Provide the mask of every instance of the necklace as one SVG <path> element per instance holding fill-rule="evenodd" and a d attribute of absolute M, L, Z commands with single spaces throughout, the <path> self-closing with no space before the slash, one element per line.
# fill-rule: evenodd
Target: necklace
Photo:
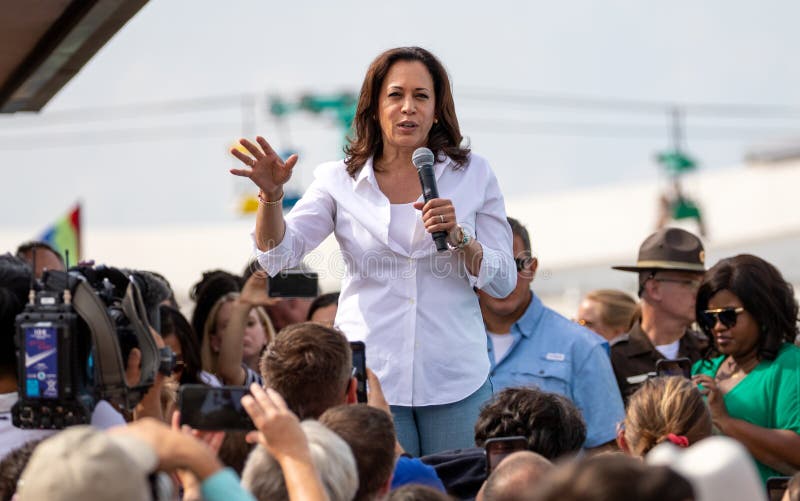
<path fill-rule="evenodd" d="M 724 363 L 724 367 L 723 374 L 718 374 L 717 380 L 721 381 L 727 379 L 733 379 L 733 380 L 742 378 L 748 374 L 758 363 L 758 357 L 752 359 L 753 363 L 747 360 L 746 365 L 751 367 L 747 370 L 742 366 L 737 364 L 733 357 L 728 357 Z"/>

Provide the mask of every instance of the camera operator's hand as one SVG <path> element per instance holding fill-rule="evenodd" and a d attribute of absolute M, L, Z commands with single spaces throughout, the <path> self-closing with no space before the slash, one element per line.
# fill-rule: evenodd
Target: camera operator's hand
<path fill-rule="evenodd" d="M 250 178 L 271 200 L 276 200 L 282 195 L 282 187 L 290 179 L 293 169 L 299 157 L 294 153 L 284 162 L 263 137 L 256 136 L 257 145 L 246 139 L 240 139 L 239 143 L 248 150 L 252 157 L 234 148 L 230 149 L 231 154 L 241 161 L 249 169 L 230 169 L 231 173 L 237 176 Z"/>
<path fill-rule="evenodd" d="M 225 431 L 206 431 L 196 430 L 187 425 L 180 426 L 180 411 L 177 410 L 172 413 L 171 424 L 172 429 L 193 437 L 194 438 L 206 444 L 215 455 L 218 455 L 225 436 Z"/>
<path fill-rule="evenodd" d="M 180 468 L 186 468 L 202 481 L 221 469 L 222 465 L 214 453 L 207 445 L 191 436 L 172 429 L 156 419 L 144 418 L 127 425 L 111 429 L 108 433 L 127 435 L 131 436 L 149 445 L 155 453 L 159 460 L 158 470 L 172 472 Z"/>

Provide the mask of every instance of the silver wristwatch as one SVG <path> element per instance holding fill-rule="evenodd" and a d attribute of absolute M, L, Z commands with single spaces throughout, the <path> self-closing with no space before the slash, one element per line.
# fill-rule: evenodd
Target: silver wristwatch
<path fill-rule="evenodd" d="M 456 225 L 456 229 L 454 233 L 455 234 L 451 233 L 450 238 L 448 238 L 448 244 L 454 249 L 462 249 L 468 245 L 474 238 L 460 225 Z"/>

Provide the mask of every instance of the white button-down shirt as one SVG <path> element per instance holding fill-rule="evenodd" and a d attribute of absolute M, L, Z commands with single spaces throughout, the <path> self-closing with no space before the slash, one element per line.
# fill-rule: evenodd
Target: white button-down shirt
<path fill-rule="evenodd" d="M 415 226 L 409 229 L 411 248 L 394 241 L 389 234 L 391 207 L 389 200 L 380 189 L 370 159 L 353 179 L 347 172 L 343 161 L 324 163 L 315 170 L 315 179 L 301 199 L 286 217 L 286 232 L 280 244 L 268 252 L 258 252 L 259 262 L 271 276 L 298 263 L 333 231 L 345 261 L 345 271 L 335 324 L 351 340 L 365 341 L 367 364 L 378 376 L 388 402 L 393 405 L 412 406 L 440 405 L 460 401 L 476 391 L 486 380 L 489 370 L 484 326 L 473 285 L 496 297 L 506 297 L 515 287 L 517 274 L 512 255 L 512 234 L 506 219 L 504 201 L 496 179 L 485 159 L 472 154 L 462 169 L 454 169 L 449 158 L 434 165 L 440 198 L 452 199 L 459 224 L 483 246 L 483 257 L 477 277 L 469 274 L 463 262 L 463 253 L 454 251 L 437 252 L 430 234 L 425 231 L 419 210 Z"/>

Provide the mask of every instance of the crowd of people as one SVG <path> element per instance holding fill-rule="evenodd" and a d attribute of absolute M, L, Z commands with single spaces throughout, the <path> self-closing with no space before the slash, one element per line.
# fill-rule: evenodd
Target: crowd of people
<path fill-rule="evenodd" d="M 539 263 L 527 227 L 506 213 L 502 195 L 486 160 L 471 152 L 461 137 L 448 76 L 440 62 L 425 49 L 410 47 L 382 52 L 367 70 L 345 159 L 320 166 L 308 191 L 287 215 L 280 204 L 297 157 L 280 158 L 264 138 L 240 140 L 244 150 L 231 151 L 244 165 L 231 173 L 253 180 L 261 200 L 253 235 L 255 259 L 239 274 L 221 270 L 206 271 L 191 291 L 192 305 L 178 305 L 167 279 L 154 271 L 130 271 L 140 284 L 155 344 L 171 353 L 171 369 L 156 376 L 133 409 L 100 401 L 92 411 L 91 424 L 55 429 L 22 429 L 13 424 L 10 411 L 22 392 L 19 366 L 26 353 L 15 346 L 16 318 L 24 309 L 34 279 L 65 269 L 60 254 L 43 242 L 31 242 L 0 258 L 0 499 L 365 500 L 481 499 L 486 500 L 766 500 L 771 477 L 791 477 L 800 467 L 800 350 L 796 345 L 798 306 L 792 287 L 771 263 L 750 254 L 723 259 L 707 270 L 702 240 L 683 229 L 664 228 L 644 239 L 635 264 L 614 267 L 638 275 L 638 298 L 608 288 L 590 292 L 580 301 L 573 321 L 545 305 L 533 286 Z M 270 276 L 294 266 L 332 232 L 345 255 L 346 274 L 340 292 L 280 300 L 269 295 Z M 182 424 L 178 393 L 189 386 L 248 388 L 241 402 L 254 431 L 198 430 Z M 416 167 L 421 146 L 431 149 L 439 196 L 422 191 Z M 366 346 L 367 402 L 359 402 L 351 341 Z M 126 355 L 126 375 L 141 373 L 142 354 L 135 348 Z M 800 500 L 800 476 L 781 489 L 783 499 Z M 431 234 L 445 235 L 448 250 L 437 252 Z"/>

